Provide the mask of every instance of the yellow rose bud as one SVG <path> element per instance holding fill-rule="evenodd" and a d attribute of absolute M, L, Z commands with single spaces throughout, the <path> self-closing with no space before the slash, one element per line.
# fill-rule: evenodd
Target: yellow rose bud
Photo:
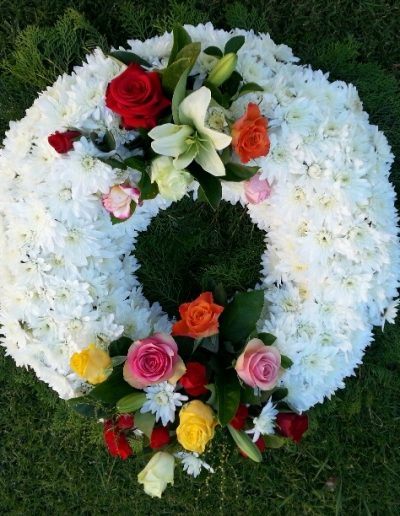
<path fill-rule="evenodd" d="M 217 422 L 214 414 L 210 406 L 198 400 L 193 400 L 183 406 L 179 414 L 180 422 L 176 430 L 177 440 L 184 448 L 192 452 L 203 453 L 208 442 L 214 437 L 215 429 Z"/>
<path fill-rule="evenodd" d="M 79 352 L 73 354 L 70 360 L 70 366 L 73 371 L 86 381 L 94 385 L 102 382 L 106 380 L 110 373 L 112 368 L 112 362 L 108 353 L 97 347 L 92 343 L 86 348 Z"/>
<path fill-rule="evenodd" d="M 210 73 L 208 77 L 207 81 L 217 87 L 219 86 L 229 78 L 235 69 L 237 64 L 238 56 L 234 53 L 228 53 L 221 58 L 216 64 Z"/>

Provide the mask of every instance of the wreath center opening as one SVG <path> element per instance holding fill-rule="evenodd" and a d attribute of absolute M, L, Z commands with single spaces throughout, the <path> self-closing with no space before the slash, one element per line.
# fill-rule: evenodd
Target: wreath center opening
<path fill-rule="evenodd" d="M 135 255 L 140 265 L 137 276 L 143 287 L 144 296 L 151 302 L 158 301 L 169 316 L 177 316 L 179 305 L 189 299 L 194 299 L 201 292 L 214 289 L 218 284 L 222 284 L 229 298 L 237 291 L 244 291 L 255 286 L 260 277 L 261 267 L 261 257 L 265 249 L 265 232 L 253 224 L 245 210 L 239 204 L 233 205 L 223 201 L 215 212 L 208 204 L 187 197 L 162 211 L 154 218 L 146 231 L 139 234 L 135 251 Z"/>

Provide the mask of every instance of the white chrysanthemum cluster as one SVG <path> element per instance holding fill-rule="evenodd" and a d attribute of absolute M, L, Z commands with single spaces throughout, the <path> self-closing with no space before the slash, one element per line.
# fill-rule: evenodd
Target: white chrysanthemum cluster
<path fill-rule="evenodd" d="M 222 47 L 233 34 L 244 34 L 247 40 L 238 53 L 238 70 L 247 82 L 258 82 L 266 91 L 243 95 L 233 104 L 231 114 L 234 119 L 242 116 L 249 102 L 256 102 L 269 121 L 271 148 L 269 155 L 248 164 L 259 166 L 273 188 L 270 198 L 257 205 L 247 205 L 242 182 L 223 184 L 223 199 L 246 206 L 253 222 L 267 233 L 261 283 L 270 312 L 259 328 L 277 335 L 277 347 L 294 362 L 281 381 L 289 390 L 288 402 L 297 410 L 305 410 L 343 386 L 343 379 L 353 373 L 372 337 L 372 326 L 382 323 L 396 295 L 399 282 L 399 244 L 394 190 L 387 177 L 393 157 L 384 135 L 369 123 L 355 88 L 340 81 L 330 83 L 323 73 L 298 64 L 287 45 L 275 45 L 269 36 L 238 30 L 228 33 L 208 25 L 186 26 L 194 41 L 201 41 L 203 49 L 210 45 Z M 127 153 L 122 146 L 132 136 L 119 128 L 119 119 L 103 104 L 107 83 L 124 68 L 98 50 L 69 76 L 62 76 L 36 100 L 21 122 L 11 122 L 0 158 L 2 186 L 0 194 L 0 274 L 3 282 L 0 297 L 3 344 L 19 365 L 29 365 L 65 399 L 80 392 L 81 382 L 69 369 L 69 356 L 92 341 L 106 345 L 123 332 L 133 338 L 145 337 L 154 329 L 168 332 L 170 324 L 158 305 L 149 306 L 134 275 L 138 265 L 132 253 L 137 233 L 146 229 L 152 217 L 170 204 L 160 197 L 144 203 L 127 222 L 113 226 L 99 198 L 114 184 L 123 182 L 127 177 L 98 159 L 102 155 L 88 139 L 82 138 L 68 154 L 58 155 L 47 143 L 48 134 L 72 128 L 103 134 L 107 129 L 114 134 L 119 154 Z M 130 49 L 158 67 L 166 63 L 172 44 L 171 33 L 143 42 L 129 41 Z M 193 72 L 204 77 L 211 63 L 203 54 Z"/>

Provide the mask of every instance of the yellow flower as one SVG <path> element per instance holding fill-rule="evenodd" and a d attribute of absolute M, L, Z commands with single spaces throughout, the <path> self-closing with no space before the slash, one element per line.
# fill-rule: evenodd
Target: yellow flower
<path fill-rule="evenodd" d="M 157 452 L 150 460 L 146 466 L 138 475 L 138 482 L 144 486 L 145 493 L 153 497 L 157 497 L 161 498 L 162 493 L 166 488 L 168 483 L 173 485 L 174 481 L 174 472 L 175 460 L 173 456 L 165 452 Z"/>
<path fill-rule="evenodd" d="M 176 432 L 178 442 L 187 450 L 199 453 L 203 453 L 208 442 L 214 437 L 215 427 L 217 422 L 211 407 L 207 405 L 199 400 L 193 400 L 183 406 L 180 412 L 180 422 Z"/>
<path fill-rule="evenodd" d="M 97 384 L 106 380 L 110 373 L 112 368 L 112 362 L 108 353 L 97 347 L 92 343 L 86 348 L 79 352 L 73 354 L 70 360 L 70 366 L 73 371 L 86 381 L 92 384 Z"/>

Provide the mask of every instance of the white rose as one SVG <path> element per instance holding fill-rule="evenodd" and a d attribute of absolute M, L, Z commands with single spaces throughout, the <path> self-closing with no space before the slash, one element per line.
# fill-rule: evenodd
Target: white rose
<path fill-rule="evenodd" d="M 175 169 L 172 158 L 167 156 L 162 156 L 153 160 L 151 168 L 151 176 L 152 182 L 156 182 L 158 186 L 161 195 L 168 200 L 177 201 L 181 199 L 185 195 L 188 186 L 191 182 L 193 178 L 186 170 Z"/>
<path fill-rule="evenodd" d="M 174 483 L 174 473 L 175 459 L 171 454 L 164 452 L 157 452 L 150 460 L 146 466 L 138 475 L 138 482 L 144 486 L 145 493 L 153 497 L 157 497 L 161 498 L 162 493 L 166 488 L 169 482 L 172 486 Z"/>

